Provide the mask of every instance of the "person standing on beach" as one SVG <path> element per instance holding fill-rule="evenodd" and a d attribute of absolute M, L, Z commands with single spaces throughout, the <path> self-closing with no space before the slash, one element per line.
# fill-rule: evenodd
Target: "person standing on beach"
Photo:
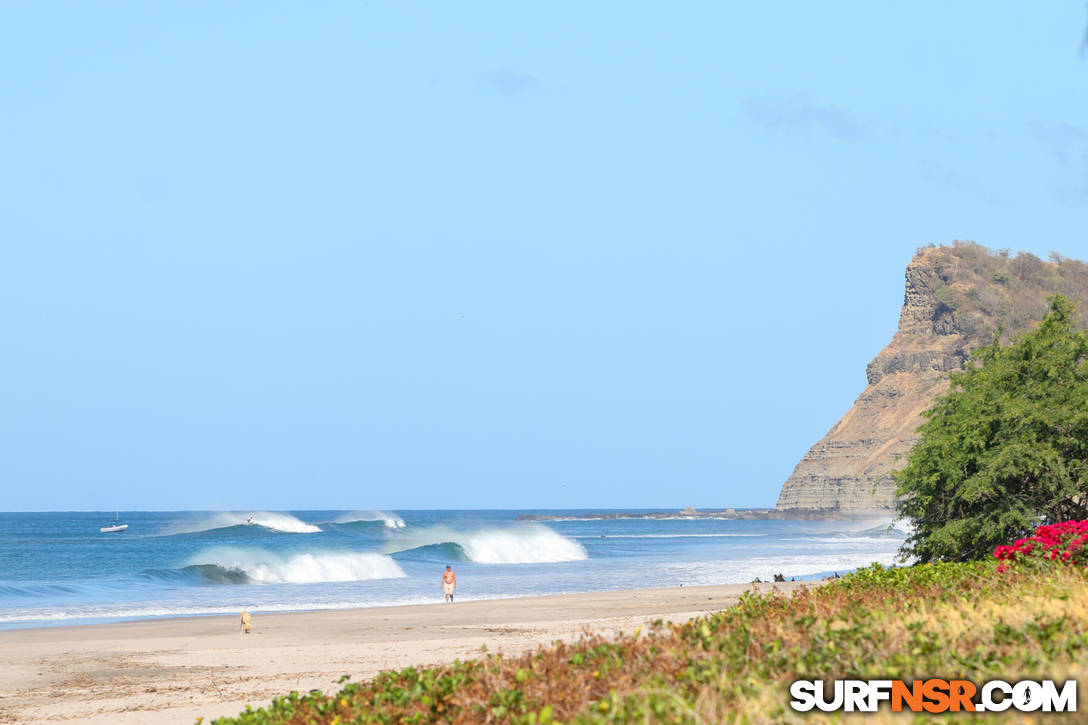
<path fill-rule="evenodd" d="M 454 591 L 456 588 L 456 574 L 448 564 L 442 578 L 442 586 L 445 597 L 445 601 L 450 604 L 453 600 Z"/>

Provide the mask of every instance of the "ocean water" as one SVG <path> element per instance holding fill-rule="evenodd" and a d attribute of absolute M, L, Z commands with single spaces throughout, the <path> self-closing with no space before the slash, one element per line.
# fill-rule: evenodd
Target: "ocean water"
<path fill-rule="evenodd" d="M 441 602 L 440 577 L 447 563 L 458 572 L 458 601 L 556 593 L 751 582 L 756 577 L 769 581 L 779 571 L 788 578 L 815 579 L 878 562 L 892 565 L 905 534 L 885 521 L 759 521 L 677 518 L 579 518 L 581 511 L 318 511 L 246 512 L 129 512 L 120 517 L 129 530 L 102 535 L 98 527 L 112 523 L 114 513 L 0 513 L 0 629 L 88 623 L 154 617 L 345 608 Z M 519 513 L 553 514 L 560 519 L 535 524 L 516 520 Z"/>

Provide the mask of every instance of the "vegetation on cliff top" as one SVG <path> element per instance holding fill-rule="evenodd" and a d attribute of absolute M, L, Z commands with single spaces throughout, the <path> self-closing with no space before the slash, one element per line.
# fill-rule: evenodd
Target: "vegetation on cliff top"
<path fill-rule="evenodd" d="M 955 330 L 974 340 L 987 340 L 999 326 L 1007 333 L 1022 331 L 1041 318 L 1047 307 L 1047 300 L 1056 293 L 1066 296 L 1082 309 L 1088 309 L 1088 264 L 1051 251 L 1049 263 L 1032 254 L 1023 251 L 1013 257 L 1008 250 L 992 251 L 981 245 L 971 242 L 956 241 L 949 246 L 923 248 L 920 252 L 934 266 L 938 281 L 933 291 L 939 305 L 939 314 L 951 316 Z"/>
<path fill-rule="evenodd" d="M 510 658 L 490 654 L 468 662 L 382 673 L 369 682 L 347 684 L 338 694 L 295 693 L 276 699 L 269 707 L 216 721 L 221 725 L 476 722 L 543 723 L 562 721 L 578 723 L 637 722 L 699 723 L 828 722 L 839 717 L 810 712 L 802 718 L 788 707 L 790 682 L 810 678 L 916 679 L 937 674 L 980 682 L 999 676 L 1007 680 L 1084 677 L 1088 672 L 1088 580 L 1080 567 L 1026 568 L 999 574 L 993 557 L 987 562 L 929 564 L 897 569 L 867 568 L 833 582 L 787 596 L 748 594 L 737 607 L 677 625 L 660 624 L 617 638 L 592 637 Z M 1005 716 L 988 713 L 985 722 L 1016 722 L 1023 716 L 1014 712 Z M 959 713 L 956 722 L 981 721 L 968 713 Z M 886 712 L 866 718 L 869 723 L 892 717 Z"/>
<path fill-rule="evenodd" d="M 951 375 L 951 388 L 924 414 L 928 420 L 919 428 L 920 438 L 907 456 L 907 465 L 896 473 L 900 511 L 916 527 L 904 550 L 921 561 L 944 560 L 964 561 L 986 557 L 995 546 L 1027 535 L 1039 524 L 1088 518 L 1088 333 L 1074 329 L 1074 307 L 1066 298 L 1056 295 L 1040 325 L 1005 345 L 998 340 L 976 351 L 969 367 Z"/>

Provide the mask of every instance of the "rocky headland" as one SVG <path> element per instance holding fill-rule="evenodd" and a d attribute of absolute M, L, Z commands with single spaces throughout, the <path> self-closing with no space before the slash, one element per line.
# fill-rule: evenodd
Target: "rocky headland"
<path fill-rule="evenodd" d="M 994 252 L 971 242 L 956 242 L 951 245 L 921 248 L 906 269 L 906 290 L 897 330 L 889 344 L 866 366 L 868 385 L 847 413 L 807 452 L 783 486 L 775 509 L 782 514 L 798 516 L 804 512 L 847 513 L 887 511 L 894 507 L 894 484 L 889 474 L 900 465 L 899 459 L 917 440 L 915 432 L 935 397 L 948 388 L 948 373 L 968 363 L 973 350 L 992 341 L 999 328 L 1003 339 L 1022 331 L 1041 318 L 1053 293 L 1063 293 L 1079 305 L 1082 321 L 1088 317 L 1088 264 L 1052 253 L 1049 263 L 1023 251 L 1014 257 L 1005 250 Z"/>

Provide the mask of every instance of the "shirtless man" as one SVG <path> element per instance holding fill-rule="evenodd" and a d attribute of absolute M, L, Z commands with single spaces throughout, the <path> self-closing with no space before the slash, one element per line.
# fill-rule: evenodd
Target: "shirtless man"
<path fill-rule="evenodd" d="M 450 565 L 447 565 L 446 569 L 442 577 L 442 588 L 445 595 L 445 600 L 448 604 L 453 601 L 453 595 L 456 588 L 456 576 Z"/>

